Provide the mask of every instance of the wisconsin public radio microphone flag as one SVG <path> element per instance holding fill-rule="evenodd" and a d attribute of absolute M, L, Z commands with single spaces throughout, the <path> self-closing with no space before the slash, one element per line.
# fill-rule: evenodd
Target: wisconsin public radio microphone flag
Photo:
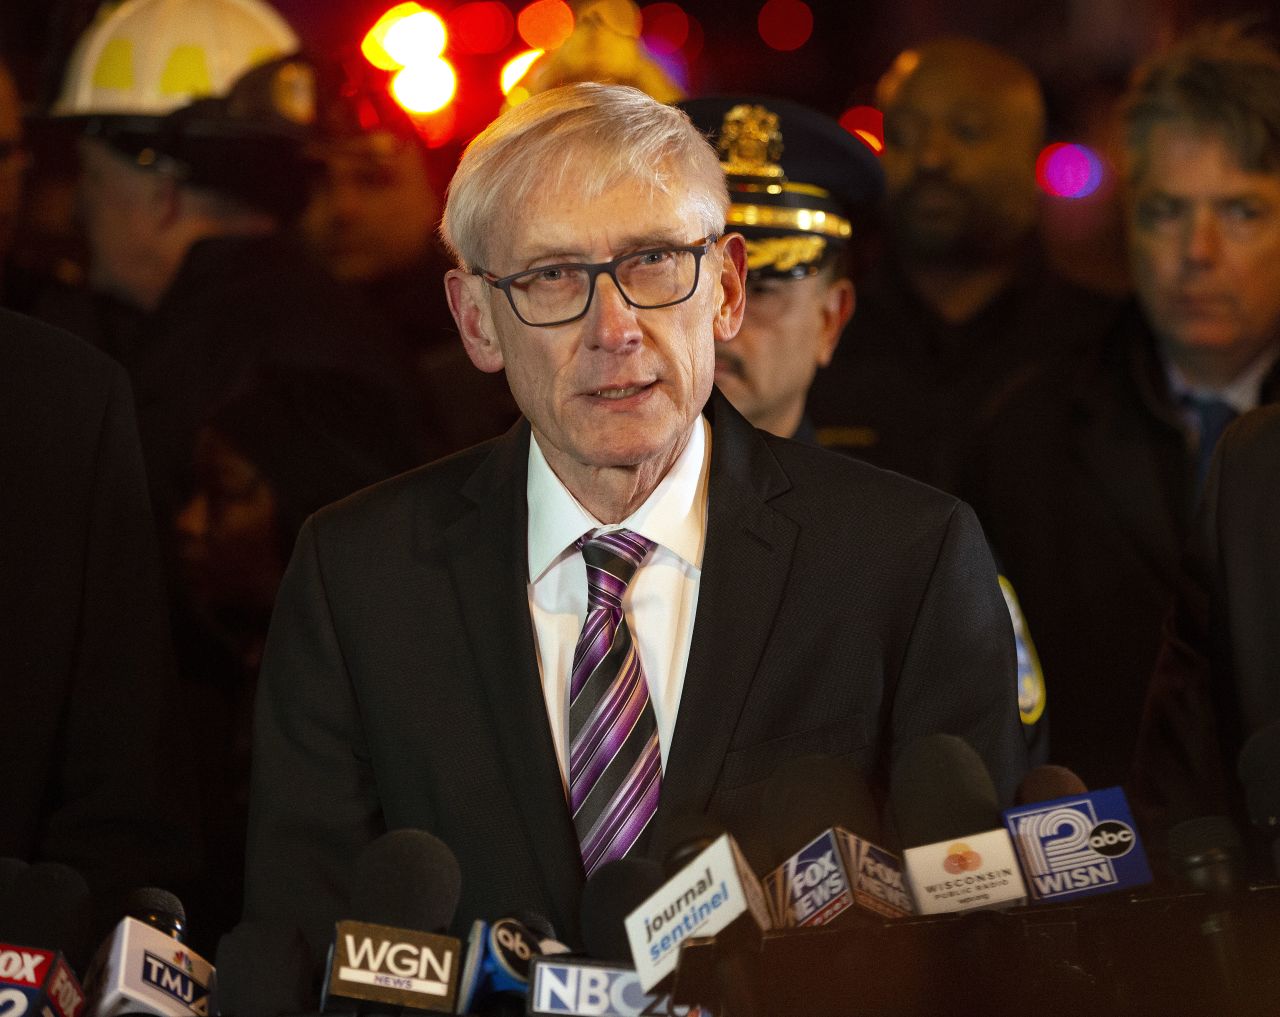
<path fill-rule="evenodd" d="M 1122 788 L 1114 787 L 1008 809 L 1003 814 L 1005 824 L 1015 845 L 1033 898 L 1042 901 L 1062 901 L 1149 884 L 1153 878 Z"/>

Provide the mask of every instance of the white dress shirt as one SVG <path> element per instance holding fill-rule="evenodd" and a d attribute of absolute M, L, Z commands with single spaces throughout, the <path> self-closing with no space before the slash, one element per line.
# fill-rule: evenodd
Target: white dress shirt
<path fill-rule="evenodd" d="M 644 536 L 657 545 L 633 577 L 623 601 L 624 614 L 640 658 L 655 713 L 663 765 L 665 769 L 683 687 L 697 605 L 706 532 L 708 480 L 711 436 L 708 422 L 699 415 L 683 452 L 650 496 L 623 522 L 605 527 L 574 498 L 548 465 L 535 437 L 530 442 L 527 479 L 529 600 L 544 696 L 562 778 L 567 789 L 568 688 L 574 650 L 587 613 L 586 566 L 574 543 L 585 534 L 624 528 Z"/>

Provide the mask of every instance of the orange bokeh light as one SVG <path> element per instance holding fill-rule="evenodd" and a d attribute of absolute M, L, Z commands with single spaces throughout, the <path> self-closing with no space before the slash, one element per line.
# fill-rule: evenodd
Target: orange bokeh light
<path fill-rule="evenodd" d="M 574 28 L 574 13 L 565 0 L 536 0 L 520 12 L 517 19 L 517 27 L 520 35 L 531 48 L 549 50 L 557 48 L 567 40 Z"/>

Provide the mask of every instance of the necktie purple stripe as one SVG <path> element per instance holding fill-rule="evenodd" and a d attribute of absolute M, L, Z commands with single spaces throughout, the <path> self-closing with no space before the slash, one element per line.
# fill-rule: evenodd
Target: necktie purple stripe
<path fill-rule="evenodd" d="M 589 745 L 580 742 L 582 749 L 574 779 L 571 784 L 571 797 L 575 814 L 608 765 L 613 761 L 649 705 L 648 698 L 641 689 L 633 685 L 624 688 L 624 694 L 618 697 L 618 708 L 613 710 L 608 724 L 599 726 L 593 736 L 593 743 Z"/>
<path fill-rule="evenodd" d="M 614 724 L 625 704 L 637 691 L 632 673 L 638 665 L 638 658 L 631 652 L 625 670 L 620 673 L 605 695 L 590 713 L 574 742 L 570 758 L 571 769 L 576 771 L 584 761 L 586 753 L 593 751 L 607 729 Z"/>
<path fill-rule="evenodd" d="M 656 807 L 660 786 L 660 753 L 655 732 L 642 755 L 629 775 L 626 783 L 616 799 L 616 806 L 604 814 L 583 842 L 584 863 L 589 874 L 607 857 L 616 858 L 625 856 L 652 817 Z"/>
<path fill-rule="evenodd" d="M 660 792 L 661 762 L 656 722 L 643 671 L 621 604 L 634 573 L 654 545 L 643 537 L 623 530 L 579 540 L 588 579 L 588 613 L 574 655 L 570 678 L 569 759 L 570 802 L 587 872 L 632 850 L 655 811 Z"/>
<path fill-rule="evenodd" d="M 598 611 L 589 616 L 575 650 L 570 690 L 570 702 L 571 708 L 592 674 L 606 656 L 615 636 L 614 627 L 610 622 L 607 611 Z"/>

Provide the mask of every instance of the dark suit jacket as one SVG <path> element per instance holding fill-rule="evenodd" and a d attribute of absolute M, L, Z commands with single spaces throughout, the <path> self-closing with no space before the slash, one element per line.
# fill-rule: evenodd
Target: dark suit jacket
<path fill-rule="evenodd" d="M 1199 815 L 1244 815 L 1235 774 L 1237 756 L 1247 738 L 1280 717 L 1280 406 L 1248 413 L 1229 428 L 1219 444 L 1151 686 L 1135 765 L 1134 788 L 1159 842 L 1162 828 Z"/>
<path fill-rule="evenodd" d="M 164 743 L 172 695 L 168 624 L 163 605 L 156 537 L 150 513 L 129 384 L 120 366 L 70 335 L 9 312 L 0 312 L 0 714 L 4 721 L 0 766 L 4 787 L 0 824 L 0 856 L 63 862 L 84 871 L 106 913 L 109 893 L 155 883 L 168 886 L 186 862 L 194 862 L 187 828 L 167 821 L 182 817 L 187 790 Z"/>
<path fill-rule="evenodd" d="M 363 846 L 386 828 L 425 827 L 447 842 L 462 863 L 463 895 L 455 927 L 522 908 L 543 913 L 566 940 L 575 940 L 582 869 L 545 713 L 528 604 L 526 474 L 529 427 L 524 422 L 500 439 L 369 489 L 319 513 L 304 526 L 278 599 L 262 670 L 257 716 L 245 918 L 298 923 L 319 951 L 344 907 L 350 864 Z M 882 782 L 894 751 L 918 735 L 941 730 L 963 736 L 982 754 L 1006 800 L 1024 771 L 1010 626 L 985 541 L 969 508 L 938 491 L 828 452 L 759 434 L 716 393 L 706 409 L 713 428 L 707 539 L 693 641 L 652 840 L 657 845 L 674 819 L 708 810 L 736 831 L 752 818 L 761 784 L 782 760 L 805 753 L 844 755 Z"/>
<path fill-rule="evenodd" d="M 1017 590 L 1045 675 L 1049 708 L 1050 761 L 1071 767 L 1091 788 L 1119 784 L 1128 777 L 1145 697 L 1194 514 L 1194 460 L 1152 336 L 1133 303 L 1104 342 L 1066 368 L 1046 372 L 1010 397 L 979 445 L 960 494 L 974 506 L 1005 574 Z M 1264 384 L 1263 401 L 1280 396 L 1279 369 Z"/>

